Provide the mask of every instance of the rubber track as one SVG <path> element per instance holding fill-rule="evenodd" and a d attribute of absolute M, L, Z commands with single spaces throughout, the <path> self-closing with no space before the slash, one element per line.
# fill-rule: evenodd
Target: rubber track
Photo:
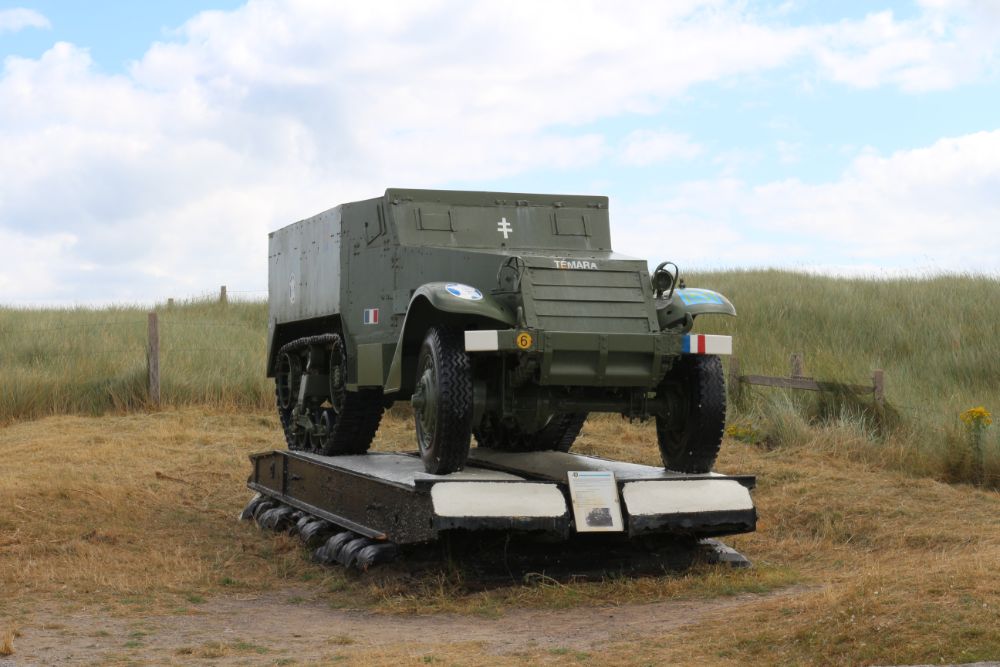
<path fill-rule="evenodd" d="M 440 362 L 438 373 L 439 411 L 435 435 L 440 445 L 438 449 L 439 458 L 432 467 L 435 474 L 445 474 L 463 469 L 468 456 L 473 408 L 473 388 L 470 358 L 464 347 L 464 340 L 456 329 L 432 328 L 428 334 L 429 343 L 436 348 Z M 443 414 L 446 405 L 449 413 Z"/>
<path fill-rule="evenodd" d="M 380 424 L 384 409 L 381 390 L 364 390 L 357 392 L 346 392 L 344 410 L 337 416 L 332 433 L 319 452 L 323 454 L 363 454 L 367 452 Z M 339 334 L 333 333 L 300 338 L 283 345 L 279 350 L 279 355 L 304 349 L 313 345 L 335 345 L 342 340 Z M 289 416 L 279 406 L 279 415 L 287 443 L 290 449 L 296 449 L 294 438 L 288 426 Z"/>
<path fill-rule="evenodd" d="M 286 442 L 286 444 L 290 450 L 296 450 L 297 448 L 294 437 L 290 428 L 290 411 L 285 410 L 280 406 L 277 386 L 275 386 L 275 398 L 279 419 Z"/>
<path fill-rule="evenodd" d="M 312 345 L 322 345 L 327 344 L 332 345 L 339 336 L 338 334 L 323 334 L 314 336 L 300 338 L 287 343 L 279 349 L 278 354 L 279 356 L 288 352 L 299 350 Z"/>
<path fill-rule="evenodd" d="M 332 430 L 321 446 L 320 453 L 327 455 L 363 454 L 367 452 L 378 429 L 384 410 L 384 405 L 381 389 L 364 389 L 357 392 L 344 391 L 342 412 L 338 415 L 336 412 Z M 337 334 L 332 334 L 332 348 L 339 348 L 341 354 L 346 360 L 346 350 L 342 338 Z"/>
<path fill-rule="evenodd" d="M 710 472 L 719 452 L 724 432 L 726 409 L 726 398 L 722 365 L 718 356 L 712 355 L 687 356 L 683 361 L 682 371 L 685 383 L 691 393 L 684 430 L 680 437 L 681 452 L 671 455 L 670 450 L 676 448 L 678 444 L 674 433 L 667 429 L 663 418 L 656 418 L 657 436 L 664 466 L 679 472 L 701 474 Z"/>
<path fill-rule="evenodd" d="M 517 452 L 546 451 L 552 450 L 566 452 L 570 450 L 585 422 L 588 413 L 562 413 L 554 416 L 544 428 L 534 433 L 525 433 L 520 428 L 498 425 L 495 421 L 486 428 L 477 430 L 475 434 L 479 446 L 505 451 Z"/>
<path fill-rule="evenodd" d="M 568 452 L 571 448 L 583 427 L 587 417 L 587 413 L 567 413 L 562 415 L 562 422 L 559 427 L 559 431 L 554 440 L 552 449 L 563 452 Z"/>
<path fill-rule="evenodd" d="M 343 409 L 336 419 L 332 431 L 319 453 L 327 455 L 363 454 L 367 452 L 380 424 L 384 411 L 384 406 L 381 390 L 363 390 L 358 392 L 347 392 Z"/>

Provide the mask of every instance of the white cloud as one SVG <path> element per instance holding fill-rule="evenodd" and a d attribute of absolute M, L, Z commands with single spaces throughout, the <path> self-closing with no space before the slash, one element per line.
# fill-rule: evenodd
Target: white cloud
<path fill-rule="evenodd" d="M 67 267 L 72 261 L 72 249 L 77 239 L 72 234 L 58 233 L 41 235 L 25 234 L 0 228 L 0 248 L 5 248 L 3 267 L 0 271 L 0 294 L 6 295 L 4 300 L 19 304 L 25 304 L 46 299 L 72 297 L 65 288 L 61 267 Z"/>
<path fill-rule="evenodd" d="M 793 164 L 799 162 L 801 157 L 802 145 L 800 142 L 791 142 L 782 140 L 778 140 L 775 145 L 780 162 L 787 164 Z"/>
<path fill-rule="evenodd" d="M 24 8 L 0 9 L 0 33 L 9 32 L 17 32 L 26 28 L 35 28 L 46 29 L 51 27 L 49 20 L 43 15 L 36 11 Z"/>
<path fill-rule="evenodd" d="M 639 129 L 615 147 L 592 127 L 596 121 L 627 117 L 640 127 L 642 119 L 701 84 L 758 74 L 815 57 L 824 73 L 849 85 L 944 86 L 983 74 L 995 60 L 993 27 L 960 22 L 963 7 L 929 6 L 918 21 L 898 21 L 890 15 L 873 15 L 857 23 L 803 27 L 765 23 L 739 4 L 722 1 L 667 3 L 468 3 L 449 0 L 398 3 L 390 12 L 375 4 L 255 0 L 233 12 L 204 12 L 191 19 L 166 42 L 156 44 L 123 75 L 102 74 L 82 47 L 59 42 L 38 59 L 6 58 L 0 84 L 0 230 L 19 243 L 67 233 L 77 240 L 45 260 L 67 288 L 58 298 L 150 299 L 174 296 L 220 284 L 251 290 L 265 283 L 266 231 L 340 202 L 376 195 L 387 185 L 430 187 L 444 183 L 479 184 L 547 169 L 584 168 L 614 156 L 635 165 L 696 156 L 701 149 L 694 139 L 662 130 Z M 0 301 L 12 298 L 21 279 L 6 266 L 0 266 Z M 765 197 L 742 188 L 731 196 L 744 202 Z M 964 52 L 954 47 L 965 34 L 976 41 Z"/>
<path fill-rule="evenodd" d="M 632 131 L 625 137 L 620 153 L 620 159 L 624 164 L 636 166 L 644 166 L 655 163 L 670 160 L 689 160 L 701 154 L 703 150 L 701 146 L 694 142 L 686 135 L 672 132 L 641 129 Z"/>
<path fill-rule="evenodd" d="M 831 79 L 855 87 L 864 88 L 891 85 L 913 92 L 948 89 L 995 74 L 1000 56 L 997 46 L 1000 41 L 1000 6 L 993 3 L 935 0 L 923 2 L 924 11 L 911 20 L 897 20 L 891 11 L 875 12 L 858 21 L 847 21 L 823 28 L 815 51 L 817 60 Z"/>
<path fill-rule="evenodd" d="M 580 126 L 627 111 L 648 112 L 695 83 L 778 66 L 803 47 L 804 35 L 757 25 L 723 3 L 611 6 L 565 2 L 539 7 L 525 4 L 405 3 L 391 12 L 358 4 L 257 1 L 233 12 L 203 12 L 181 27 L 174 41 L 154 44 L 126 75 L 110 76 L 97 70 L 85 49 L 60 42 L 38 59 L 6 58 L 0 89 L 0 226 L 37 236 L 68 230 L 78 239 L 68 264 L 89 268 L 70 281 L 81 298 L 161 298 L 221 283 L 250 289 L 265 284 L 266 231 L 343 201 L 373 196 L 389 185 L 428 186 L 458 180 L 475 184 L 532 170 L 587 166 L 611 153 L 603 137 Z"/>
<path fill-rule="evenodd" d="M 869 152 L 859 155 L 837 181 L 811 185 L 792 179 L 753 187 L 734 179 L 683 184 L 671 198 L 626 212 L 626 217 L 637 217 L 641 223 L 616 241 L 623 252 L 641 254 L 657 236 L 670 239 L 674 261 L 706 267 L 755 265 L 844 271 L 853 266 L 860 273 L 937 270 L 1000 272 L 1000 163 L 1000 130 L 939 140 L 929 147 L 898 152 L 885 157 Z"/>

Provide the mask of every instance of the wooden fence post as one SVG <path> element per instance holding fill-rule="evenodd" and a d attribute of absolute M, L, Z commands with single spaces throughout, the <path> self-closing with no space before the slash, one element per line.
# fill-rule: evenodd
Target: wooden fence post
<path fill-rule="evenodd" d="M 159 336 L 158 325 L 158 317 L 156 312 L 149 312 L 148 317 L 148 343 L 147 350 L 148 384 L 149 401 L 154 406 L 159 406 L 160 402 Z"/>
<path fill-rule="evenodd" d="M 740 364 L 737 356 L 733 355 L 730 357 L 729 370 L 729 393 L 732 398 L 735 398 L 739 397 L 741 388 L 740 371 Z"/>
<path fill-rule="evenodd" d="M 803 356 L 801 352 L 796 352 L 791 354 L 790 361 L 790 377 L 804 377 L 803 364 Z"/>
<path fill-rule="evenodd" d="M 874 402 L 880 408 L 884 406 L 884 371 L 881 369 L 874 370 L 872 375 Z"/>
<path fill-rule="evenodd" d="M 220 287 L 220 291 L 219 302 L 222 304 L 226 304 L 228 299 L 227 298 L 227 288 L 224 284 Z"/>

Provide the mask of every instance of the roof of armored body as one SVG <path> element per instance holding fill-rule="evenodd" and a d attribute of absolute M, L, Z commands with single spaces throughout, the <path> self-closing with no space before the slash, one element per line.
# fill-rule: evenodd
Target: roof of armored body
<path fill-rule="evenodd" d="M 566 207 L 608 209 L 608 197 L 595 195 L 579 195 L 474 191 L 413 189 L 397 188 L 388 188 L 385 192 L 385 199 L 391 203 L 416 202 L 438 203 L 459 206 L 523 206 Z"/>

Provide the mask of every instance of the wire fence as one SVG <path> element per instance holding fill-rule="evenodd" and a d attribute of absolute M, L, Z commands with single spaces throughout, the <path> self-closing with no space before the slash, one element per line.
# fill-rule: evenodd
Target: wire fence
<path fill-rule="evenodd" d="M 151 365 L 151 360 L 162 355 L 175 358 L 203 355 L 225 355 L 228 361 L 241 357 L 248 363 L 259 362 L 264 355 L 265 321 L 253 322 L 254 318 L 222 319 L 217 308 L 193 314 L 185 310 L 185 305 L 228 304 L 232 295 L 265 295 L 268 290 L 256 289 L 229 290 L 223 285 L 218 292 L 207 293 L 210 299 L 195 297 L 179 304 L 171 300 L 149 313 L 138 310 L 128 315 L 73 322 L 66 319 L 91 316 L 100 312 L 74 309 L 44 313 L 44 317 L 60 320 L 49 324 L 22 324 L 0 317 L 0 363 L 8 370 L 13 366 L 42 367 L 52 360 L 121 358 L 122 366 L 132 370 L 139 364 Z M 835 381 L 816 381 L 804 375 L 802 353 L 794 353 L 790 360 L 791 369 L 788 377 L 742 375 L 738 360 L 734 356 L 728 373 L 730 389 L 738 391 L 741 385 L 761 385 L 786 389 L 809 389 L 822 391 L 825 384 L 851 388 L 861 395 L 868 394 L 877 406 L 886 401 L 893 409 L 907 413 L 912 422 L 928 423 L 928 405 L 908 405 L 896 396 L 886 397 L 882 371 L 876 369 L 869 385 L 848 385 Z M 240 344 L 224 344 L 229 331 L 240 337 Z M 157 379 L 150 370 L 150 395 L 158 393 L 152 385 Z M 18 320 L 32 317 L 23 311 L 14 309 Z M 151 332 L 153 325 L 159 330 L 154 343 Z M 220 335 L 202 335 L 207 331 L 215 331 Z M 813 386 L 801 386 L 808 380 Z"/>
<path fill-rule="evenodd" d="M 267 393 L 263 370 L 266 333 L 266 311 L 261 298 L 248 305 L 243 298 L 266 294 L 267 290 L 228 290 L 224 287 L 209 298 L 193 298 L 159 304 L 152 310 L 129 307 L 112 314 L 89 308 L 64 308 L 42 309 L 0 308 L 0 371 L 7 380 L 7 388 L 0 400 L 0 421 L 63 411 L 140 404 L 160 404 L 160 359 L 162 355 L 164 375 L 171 384 L 170 402 L 198 403 L 198 397 L 247 404 L 256 404 Z M 90 396 L 75 394 L 81 386 L 92 387 Z"/>

